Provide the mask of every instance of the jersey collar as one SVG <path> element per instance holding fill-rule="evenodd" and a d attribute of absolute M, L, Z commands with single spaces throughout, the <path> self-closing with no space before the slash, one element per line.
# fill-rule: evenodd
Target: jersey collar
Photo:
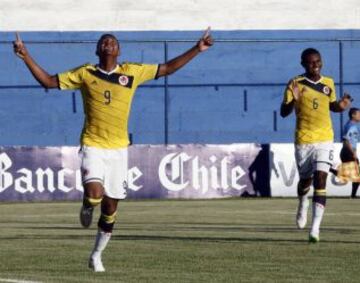
<path fill-rule="evenodd" d="M 109 72 L 106 71 L 102 69 L 97 65 L 96 66 L 97 70 L 98 70 L 102 73 L 107 75 L 111 75 L 111 74 L 115 73 L 119 66 L 120 65 L 116 65 L 116 67 L 112 70 Z"/>
<path fill-rule="evenodd" d="M 305 80 L 306 80 L 311 83 L 313 84 L 317 84 L 320 83 L 320 82 L 323 78 L 321 75 L 320 78 L 318 81 L 313 81 L 304 75 Z"/>

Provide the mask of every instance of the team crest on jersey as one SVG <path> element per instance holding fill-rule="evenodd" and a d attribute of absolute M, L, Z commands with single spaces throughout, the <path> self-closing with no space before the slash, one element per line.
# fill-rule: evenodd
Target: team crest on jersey
<path fill-rule="evenodd" d="M 327 95 L 331 94 L 330 93 L 330 88 L 328 86 L 324 86 L 323 89 L 323 93 Z"/>
<path fill-rule="evenodd" d="M 126 86 L 129 82 L 129 78 L 127 76 L 123 75 L 122 74 L 119 78 L 119 84 L 123 86 Z"/>

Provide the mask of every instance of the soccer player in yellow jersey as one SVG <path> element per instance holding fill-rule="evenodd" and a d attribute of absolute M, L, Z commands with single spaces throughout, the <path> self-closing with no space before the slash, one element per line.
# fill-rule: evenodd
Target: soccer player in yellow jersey
<path fill-rule="evenodd" d="M 351 102 L 351 97 L 346 94 L 337 102 L 336 95 L 333 78 L 321 76 L 322 61 L 320 53 L 316 49 L 308 48 L 302 52 L 301 59 L 301 63 L 305 70 L 305 73 L 290 80 L 285 90 L 284 97 L 281 107 L 281 116 L 286 118 L 295 108 L 296 120 L 295 145 L 295 156 L 300 177 L 298 185 L 298 191 L 299 203 L 296 218 L 296 222 L 299 229 L 303 229 L 306 225 L 307 219 L 307 212 L 309 205 L 308 194 L 312 183 L 314 188 L 313 201 L 313 210 L 312 225 L 310 230 L 309 239 L 310 242 L 318 242 L 319 238 L 320 226 L 323 216 L 326 203 L 326 184 L 327 176 L 333 161 L 333 139 L 334 135 L 331 120 L 330 111 L 337 112 L 342 112 L 350 106 Z"/>
<path fill-rule="evenodd" d="M 14 43 L 14 51 L 24 62 L 37 81 L 46 88 L 73 89 L 80 89 L 82 94 L 85 117 L 84 125 L 81 137 L 81 151 L 82 159 L 81 168 L 84 191 L 83 205 L 80 214 L 81 224 L 85 227 L 89 227 L 91 223 L 93 210 L 96 205 L 101 204 L 101 215 L 98 222 L 98 230 L 93 251 L 90 256 L 89 265 L 96 273 L 105 271 L 101 258 L 102 253 L 110 239 L 115 220 L 118 201 L 125 198 L 126 194 L 127 168 L 127 147 L 129 143 L 127 128 L 132 99 L 137 87 L 141 84 L 149 80 L 172 74 L 186 64 L 193 58 L 213 45 L 209 27 L 200 40 L 191 48 L 183 54 L 163 64 L 156 64 L 118 63 L 121 47 L 115 36 L 111 34 L 103 34 L 97 43 L 96 52 L 100 62 L 96 65 L 87 64 L 56 75 L 50 75 L 37 64 L 30 55 L 18 34 Z"/>

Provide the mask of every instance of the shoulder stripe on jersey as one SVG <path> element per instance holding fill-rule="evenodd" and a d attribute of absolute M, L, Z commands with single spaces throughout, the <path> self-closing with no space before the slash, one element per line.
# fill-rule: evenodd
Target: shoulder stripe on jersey
<path fill-rule="evenodd" d="M 60 90 L 61 90 L 59 76 L 59 74 L 56 74 L 56 78 L 58 86 L 57 88 Z"/>
<path fill-rule="evenodd" d="M 119 73 L 113 73 L 109 75 L 105 74 L 98 70 L 88 70 L 91 74 L 102 80 L 115 84 L 128 88 L 132 88 L 133 83 L 134 79 L 134 76 L 130 76 Z"/>
<path fill-rule="evenodd" d="M 160 64 L 158 64 L 156 73 L 155 78 L 156 81 L 159 77 L 160 65 Z"/>
<path fill-rule="evenodd" d="M 330 96 L 332 92 L 332 89 L 328 86 L 322 83 L 320 83 L 314 84 L 309 81 L 305 79 L 301 80 L 300 80 L 297 82 L 308 87 L 312 89 L 325 95 Z"/>

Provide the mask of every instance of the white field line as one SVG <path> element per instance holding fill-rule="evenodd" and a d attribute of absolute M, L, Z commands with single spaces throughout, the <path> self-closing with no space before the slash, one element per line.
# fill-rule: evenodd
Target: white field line
<path fill-rule="evenodd" d="M 269 214 L 288 215 L 292 215 L 296 214 L 296 207 L 294 207 L 294 210 L 246 210 L 242 210 L 241 213 L 244 214 L 248 213 L 253 215 L 256 214 L 264 214 L 268 215 Z M 360 216 L 360 212 L 348 212 L 334 213 L 329 210 L 325 212 L 326 215 L 337 216 L 339 215 L 344 216 Z M 47 215 L 46 218 L 70 217 L 75 217 L 73 216 L 77 214 L 71 213 L 67 213 L 65 214 L 61 214 Z M 33 214 L 29 214 L 31 215 L 22 215 L 16 219 L 37 218 L 43 218 L 44 216 L 40 214 L 39 215 Z M 309 209 L 309 213 L 310 211 L 312 209 Z"/>
<path fill-rule="evenodd" d="M 0 282 L 18 283 L 42 283 L 39 281 L 29 281 L 25 280 L 11 279 L 0 278 Z"/>
<path fill-rule="evenodd" d="M 291 210 L 242 210 L 241 213 L 244 214 L 253 214 L 251 215 L 258 214 L 266 214 L 266 215 L 270 214 L 289 215 L 295 215 L 296 213 L 296 208 L 295 206 L 293 211 Z M 328 210 L 330 211 L 326 211 L 325 214 L 326 215 L 337 216 L 360 216 L 360 212 L 347 212 L 335 213 L 331 212 L 331 209 Z M 309 212 L 310 214 L 311 210 L 309 207 Z"/>
<path fill-rule="evenodd" d="M 69 213 L 65 214 L 60 214 L 46 215 L 46 218 L 51 218 L 66 217 L 70 217 L 77 216 L 77 214 L 75 213 Z M 43 215 L 39 213 L 40 214 L 32 214 L 26 215 L 22 215 L 18 217 L 15 218 L 40 218 L 38 217 L 44 218 L 44 215 Z"/>

